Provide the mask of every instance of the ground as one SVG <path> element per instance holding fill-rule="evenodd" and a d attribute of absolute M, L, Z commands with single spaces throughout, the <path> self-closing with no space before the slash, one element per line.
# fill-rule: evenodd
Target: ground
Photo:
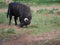
<path fill-rule="evenodd" d="M 54 31 L 48 33 L 48 32 L 40 35 L 37 35 L 37 36 L 31 36 L 29 34 L 26 33 L 26 34 L 23 35 L 23 36 L 18 36 L 16 37 L 16 36 L 13 36 L 13 35 L 10 37 L 12 39 L 8 40 L 8 39 L 3 40 L 3 45 L 27 45 L 27 44 L 30 44 L 30 45 L 36 44 L 37 42 L 40 43 L 40 41 L 43 41 L 43 44 L 45 44 L 46 45 L 46 43 L 49 43 L 47 45 L 51 44 L 49 42 L 51 41 L 52 42 L 52 41 L 56 41 L 50 45 L 60 45 L 59 41 L 60 42 L 59 39 L 56 39 L 57 36 L 60 36 L 60 30 Z M 39 41 L 39 42 L 38 42 Z M 45 41 L 45 42 L 44 42 Z"/>
<path fill-rule="evenodd" d="M 60 37 L 60 29 L 56 30 L 48 32 L 42 33 L 44 34 L 34 35 L 32 36 L 28 33 L 32 32 L 30 31 L 29 30 L 24 33 L 24 34 L 16 36 L 12 34 L 9 39 L 5 39 L 1 41 L 0 40 L 0 45 L 60 45 L 59 41 L 60 43 L 60 41 L 57 37 L 57 36 Z M 44 8 L 43 9 L 45 8 L 51 10 L 49 9 L 58 8 L 60 11 L 60 6 L 47 6 L 49 7 L 45 6 L 40 6 L 42 7 L 36 6 L 38 7 L 31 7 L 31 11 L 32 9 L 35 13 L 37 10 Z M 0 30 L 2 27 L 7 28 L 14 27 L 12 28 L 16 29 L 17 33 L 18 32 L 24 28 L 21 28 L 17 26 L 13 25 L 10 26 L 7 24 L 8 25 L 0 24 Z M 6 9 L 0 9 L 0 12 L 4 12 L 8 10 Z"/>

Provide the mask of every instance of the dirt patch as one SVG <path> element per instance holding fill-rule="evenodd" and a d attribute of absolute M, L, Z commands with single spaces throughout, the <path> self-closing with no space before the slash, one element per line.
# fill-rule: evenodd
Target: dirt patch
<path fill-rule="evenodd" d="M 32 9 L 35 13 L 37 10 L 44 9 L 50 10 L 54 8 L 55 9 L 56 9 L 60 10 L 60 6 L 38 6 L 34 7 L 35 6 L 31 7 L 31 11 Z"/>
<path fill-rule="evenodd" d="M 32 37 L 29 33 L 32 31 L 28 31 L 23 34 L 21 34 L 17 36 L 12 34 L 12 35 L 8 37 L 10 38 L 4 38 L 6 39 L 2 40 L 2 44 L 5 45 L 29 45 L 27 44 L 32 45 L 36 45 L 34 44 L 39 45 L 59 45 L 60 43 L 59 44 L 60 40 L 55 38 L 57 38 L 57 36 L 60 36 L 60 30 L 53 30 L 55 31 L 46 32 L 42 34 L 33 36 Z M 14 25 L 10 25 L 12 26 L 0 24 L 0 30 L 2 27 L 8 29 L 6 28 L 14 27 L 12 28 L 16 29 L 16 31 L 22 30 L 24 28 L 20 28 Z M 1 44 L 1 43 L 0 42 L 0 44 Z"/>
<path fill-rule="evenodd" d="M 60 7 L 60 6 L 38 6 L 34 7 L 34 6 L 30 8 L 32 9 L 37 9 L 35 10 L 42 9 L 46 9 L 50 10 L 54 8 L 57 9 L 59 9 Z"/>
<path fill-rule="evenodd" d="M 53 43 L 51 45 L 54 43 L 55 44 L 54 45 L 58 44 L 56 45 L 59 45 L 60 43 L 59 44 L 60 40 L 56 39 L 58 35 L 59 37 L 60 35 L 60 30 L 53 30 L 55 31 L 46 32 L 42 34 L 33 36 L 32 37 L 29 33 L 32 31 L 27 31 L 23 34 L 21 34 L 17 36 L 12 34 L 12 35 L 8 37 L 10 38 L 4 38 L 6 39 L 2 40 L 2 44 L 5 45 L 27 45 L 25 44 L 35 45 L 37 42 L 38 45 L 43 44 L 48 45 L 49 44 L 51 44 L 49 42 Z M 20 28 L 17 26 L 13 25 L 9 26 L 9 25 L 0 24 L 0 30 L 2 28 L 6 28 L 7 29 L 12 27 L 13 28 L 17 31 L 19 31 L 25 28 Z M 56 42 L 54 42 L 54 41 L 55 41 Z M 1 44 L 1 43 L 0 42 L 0 44 Z M 47 43 L 47 44 L 46 44 L 46 43 Z"/>
<path fill-rule="evenodd" d="M 18 32 L 24 28 L 20 28 L 19 26 L 15 26 L 14 24 L 9 25 L 7 24 L 0 24 L 0 29 L 4 29 L 3 28 L 7 30 L 11 28 L 15 29 L 16 32 Z"/>
<path fill-rule="evenodd" d="M 42 45 L 40 44 L 47 45 L 59 45 L 60 43 L 59 44 L 60 40 L 55 38 L 58 36 L 60 36 L 60 30 L 56 30 L 58 31 L 54 31 L 47 33 L 49 32 L 36 36 L 31 36 L 28 34 L 27 33 L 16 37 L 17 36 L 12 35 L 10 38 L 12 39 L 7 39 L 3 40 L 3 45 L 28 45 L 26 44 L 32 45 L 36 45 L 34 44 L 38 45 Z"/>
<path fill-rule="evenodd" d="M 7 9 L 0 9 L 0 13 L 5 12 L 7 12 Z"/>

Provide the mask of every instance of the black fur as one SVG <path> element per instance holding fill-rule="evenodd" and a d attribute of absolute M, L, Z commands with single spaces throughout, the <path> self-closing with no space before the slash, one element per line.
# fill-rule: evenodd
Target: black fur
<path fill-rule="evenodd" d="M 31 22 L 31 18 L 32 18 L 30 10 L 30 7 L 21 3 L 16 2 L 10 3 L 8 7 L 7 19 L 9 15 L 9 20 L 10 18 L 9 22 L 9 26 L 11 24 L 12 16 L 14 16 L 15 24 L 16 26 L 17 24 L 17 19 L 19 16 L 20 25 L 21 27 L 29 25 Z M 25 23 L 24 18 L 28 18 L 30 20 L 26 22 Z"/>

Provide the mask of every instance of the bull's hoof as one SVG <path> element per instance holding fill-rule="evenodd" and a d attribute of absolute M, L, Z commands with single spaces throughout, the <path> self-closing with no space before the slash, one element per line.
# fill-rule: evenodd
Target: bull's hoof
<path fill-rule="evenodd" d="M 20 27 L 23 27 L 21 24 Z"/>
<path fill-rule="evenodd" d="M 16 23 L 15 25 L 17 25 Z"/>

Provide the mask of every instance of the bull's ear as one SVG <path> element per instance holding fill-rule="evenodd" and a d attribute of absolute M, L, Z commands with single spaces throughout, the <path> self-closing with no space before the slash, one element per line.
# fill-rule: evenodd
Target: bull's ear
<path fill-rule="evenodd" d="M 26 22 L 30 20 L 28 18 L 24 18 L 25 23 Z"/>

